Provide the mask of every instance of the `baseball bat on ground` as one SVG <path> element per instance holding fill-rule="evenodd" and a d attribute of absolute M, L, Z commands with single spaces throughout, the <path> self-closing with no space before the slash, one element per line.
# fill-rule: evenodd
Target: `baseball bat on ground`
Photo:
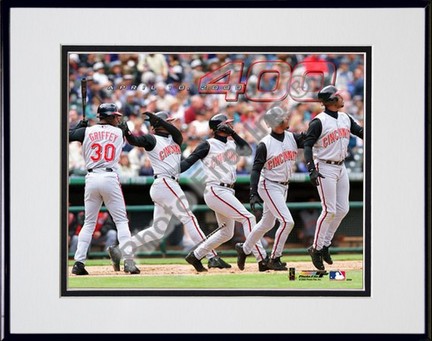
<path fill-rule="evenodd" d="M 82 78 L 81 83 L 81 90 L 82 102 L 82 106 L 83 120 L 85 120 L 86 114 L 86 109 L 87 91 L 87 80 L 86 78 Z"/>
<path fill-rule="evenodd" d="M 213 235 L 219 231 L 226 226 L 226 223 L 222 223 L 221 225 L 206 236 L 203 240 L 196 244 L 193 248 L 189 250 L 189 253 L 192 252 L 198 248 L 201 244 L 207 240 Z"/>

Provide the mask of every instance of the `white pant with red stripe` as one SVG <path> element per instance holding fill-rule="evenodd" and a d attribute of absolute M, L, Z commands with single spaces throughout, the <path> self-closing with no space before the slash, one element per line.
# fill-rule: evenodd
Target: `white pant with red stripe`
<path fill-rule="evenodd" d="M 256 243 L 263 237 L 265 233 L 269 231 L 274 227 L 277 218 L 279 221 L 279 226 L 275 234 L 275 238 L 273 248 L 270 257 L 272 258 L 281 257 L 285 243 L 294 226 L 294 222 L 290 212 L 287 207 L 286 202 L 288 191 L 288 187 L 281 184 L 264 179 L 261 177 L 258 188 L 258 193 L 263 200 L 263 214 L 261 219 L 247 238 L 243 246 L 244 252 L 248 254 Z"/>
<path fill-rule="evenodd" d="M 124 259 L 133 259 L 132 247 L 130 245 L 131 237 L 123 194 L 117 173 L 113 172 L 107 172 L 104 170 L 99 170 L 87 174 L 85 180 L 85 193 L 84 197 L 85 213 L 85 219 L 83 227 L 79 233 L 77 249 L 73 259 L 84 263 L 87 257 L 87 253 L 89 248 L 96 225 L 97 217 L 103 202 L 111 215 L 118 231 L 118 235 L 119 245 Z"/>
<path fill-rule="evenodd" d="M 201 259 L 210 250 L 214 249 L 231 239 L 234 235 L 235 221 L 237 221 L 242 224 L 245 236 L 247 237 L 254 227 L 256 223 L 254 215 L 249 212 L 240 201 L 236 198 L 234 189 L 229 188 L 217 185 L 207 185 L 204 194 L 204 199 L 208 207 L 212 209 L 215 213 L 219 226 L 225 222 L 226 226 L 212 236 L 194 251 L 196 258 Z M 259 262 L 266 257 L 266 253 L 260 241 L 258 241 L 251 251 Z"/>
<path fill-rule="evenodd" d="M 321 250 L 325 246 L 330 246 L 333 237 L 342 220 L 349 211 L 349 180 L 345 165 L 334 165 L 316 161 L 316 169 L 326 178 L 319 178 L 318 192 L 321 199 L 322 211 L 317 221 L 313 245 L 314 249 Z"/>
<path fill-rule="evenodd" d="M 135 248 L 155 240 L 159 240 L 163 238 L 173 215 L 177 217 L 184 225 L 194 243 L 198 243 L 205 239 L 205 235 L 201 229 L 195 216 L 190 209 L 185 195 L 178 182 L 168 177 L 158 177 L 151 186 L 150 191 L 150 195 L 154 203 L 153 225 L 150 227 L 141 231 L 132 237 L 132 242 Z M 210 249 L 207 254 L 208 259 L 214 257 L 217 253 Z"/>

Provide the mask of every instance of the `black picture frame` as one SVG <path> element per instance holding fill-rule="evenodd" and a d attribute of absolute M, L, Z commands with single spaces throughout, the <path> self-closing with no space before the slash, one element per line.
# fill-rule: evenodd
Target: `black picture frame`
<path fill-rule="evenodd" d="M 14 194 L 10 184 L 11 173 L 11 136 L 15 133 L 10 130 L 12 118 L 11 113 L 12 103 L 11 98 L 13 94 L 9 86 L 13 74 L 10 72 L 11 64 L 9 53 L 11 45 L 10 35 L 11 21 L 11 10 L 15 8 L 103 8 L 158 8 L 162 7 L 177 8 L 194 8 L 199 7 L 196 2 L 149 2 L 144 5 L 132 1 L 122 3 L 121 7 L 115 3 L 94 3 L 82 2 L 55 4 L 48 1 L 41 1 L 37 4 L 30 4 L 24 1 L 2 1 L 2 52 L 3 68 L 2 77 L 4 86 L 2 93 L 3 110 L 2 121 L 3 134 L 2 141 L 4 151 L 1 165 L 4 176 L 2 180 L 3 198 L 2 215 L 4 228 L 2 236 L 2 279 L 2 307 L 4 314 L 2 329 L 4 338 L 8 340 L 31 338 L 35 334 L 17 333 L 11 332 L 11 308 L 12 303 L 10 299 L 11 287 L 10 277 L 12 273 L 20 270 L 11 266 L 10 252 L 13 247 L 10 242 L 13 229 L 18 227 L 12 225 L 11 208 L 13 208 L 9 200 Z M 425 138 L 425 148 L 424 153 L 425 167 L 424 171 L 426 192 L 424 198 L 425 215 L 424 220 L 425 246 L 425 281 L 424 286 L 425 292 L 425 328 L 424 333 L 412 334 L 392 334 L 390 329 L 386 334 L 377 334 L 381 339 L 402 340 L 431 340 L 430 309 L 430 245 L 431 217 L 429 209 L 431 196 L 430 192 L 431 176 L 430 166 L 431 144 L 431 138 L 430 69 L 430 14 L 431 10 L 430 1 L 400 1 L 396 2 L 384 1 L 378 4 L 371 1 L 366 1 L 361 4 L 352 2 L 348 5 L 338 1 L 322 4 L 311 1 L 299 3 L 290 3 L 274 1 L 262 2 L 248 2 L 247 8 L 313 8 L 322 9 L 326 8 L 387 9 L 396 8 L 401 9 L 420 8 L 424 9 L 425 17 L 425 54 L 424 58 L 425 66 L 424 100 Z M 324 334 L 335 339 L 346 339 L 359 340 L 374 334 L 365 334 L 359 329 L 349 333 L 339 334 Z M 221 1 L 208 2 L 205 7 L 224 8 L 243 7 L 244 2 L 240 1 L 227 2 Z M 314 338 L 319 334 L 306 331 L 304 334 L 288 334 L 299 339 Z M 57 333 L 49 334 L 38 334 L 44 338 L 61 337 Z M 62 334 L 62 338 L 72 339 L 78 336 L 73 334 Z M 125 333 L 124 337 L 134 338 L 140 336 Z M 103 334 L 93 334 L 91 338 L 100 337 L 104 337 Z M 91 335 L 78 332 L 83 338 Z M 220 334 L 224 334 L 223 326 Z M 276 334 L 275 337 L 284 337 Z M 243 332 L 247 335 L 247 329 Z"/>

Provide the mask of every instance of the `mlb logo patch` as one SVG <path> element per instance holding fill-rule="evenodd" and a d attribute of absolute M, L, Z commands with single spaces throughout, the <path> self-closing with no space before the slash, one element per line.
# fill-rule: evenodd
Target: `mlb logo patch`
<path fill-rule="evenodd" d="M 329 274 L 329 279 L 332 280 L 344 280 L 346 279 L 346 275 L 345 271 L 330 271 Z"/>

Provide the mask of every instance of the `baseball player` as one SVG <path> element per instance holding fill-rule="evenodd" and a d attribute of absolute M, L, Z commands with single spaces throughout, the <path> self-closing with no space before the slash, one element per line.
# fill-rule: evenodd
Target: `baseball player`
<path fill-rule="evenodd" d="M 152 241 L 161 239 L 166 231 L 172 215 L 176 216 L 185 226 L 192 240 L 197 244 L 205 239 L 205 235 L 202 231 L 195 216 L 191 211 L 185 195 L 178 182 L 180 169 L 182 134 L 175 126 L 169 123 L 172 119 L 167 112 L 162 111 L 155 114 L 146 111 L 147 120 L 153 128 L 155 134 L 148 134 L 137 137 L 130 132 L 126 125 L 122 125 L 127 140 L 131 145 L 143 147 L 147 153 L 154 171 L 154 181 L 150 189 L 150 195 L 155 204 L 154 211 L 154 222 L 152 226 L 138 233 L 132 237 L 133 248 L 135 248 Z M 218 256 L 214 250 L 210 249 L 206 254 L 209 268 L 227 268 L 232 267 Z M 108 251 L 113 263 L 114 270 L 118 271 L 119 264 L 121 255 L 117 246 L 110 246 Z"/>
<path fill-rule="evenodd" d="M 71 273 L 78 275 L 89 275 L 84 265 L 88 249 L 91 242 L 99 211 L 103 201 L 117 226 L 119 244 L 123 252 L 124 262 L 124 269 L 125 273 L 137 274 L 141 273 L 133 259 L 133 251 L 130 245 L 131 234 L 129 228 L 124 199 L 117 171 L 119 159 L 124 141 L 122 130 L 117 127 L 121 121 L 122 117 L 114 103 L 103 103 L 98 107 L 97 112 L 99 123 L 89 128 L 84 120 L 74 129 L 69 131 L 69 142 L 78 141 L 82 143 L 86 168 L 88 172 L 85 179 L 85 196 L 84 200 L 85 212 L 84 224 L 78 236 L 78 246 L 74 256 L 75 262 Z"/>
<path fill-rule="evenodd" d="M 286 240 L 294 226 L 294 221 L 286 204 L 289 182 L 297 156 L 298 148 L 303 148 L 304 134 L 294 134 L 288 131 L 289 125 L 289 115 L 279 107 L 273 107 L 265 113 L 264 120 L 271 129 L 271 133 L 262 139 L 258 145 L 251 174 L 250 203 L 252 211 L 256 211 L 256 205 L 264 202 L 262 218 L 247 237 L 245 243 L 237 243 L 235 247 L 238 255 L 237 263 L 240 270 L 244 269 L 246 256 L 251 253 L 254 246 L 267 232 L 273 228 L 276 218 L 280 223 L 275 235 L 275 240 L 270 257 L 267 262 L 267 267 L 272 270 L 280 271 L 287 270 L 286 263 L 280 260 Z"/>
<path fill-rule="evenodd" d="M 236 164 L 239 157 L 251 155 L 252 150 L 248 143 L 235 133 L 231 126 L 231 121 L 225 114 L 217 114 L 210 119 L 209 126 L 214 133 L 213 137 L 203 142 L 192 152 L 190 156 L 181 162 L 181 172 L 187 171 L 198 160 L 202 161 L 205 174 L 204 179 L 206 186 L 204 193 L 204 199 L 208 207 L 215 211 L 217 221 L 220 226 L 224 224 L 227 225 L 210 237 L 193 251 L 186 256 L 186 261 L 193 265 L 197 271 L 202 271 L 201 259 L 211 250 L 226 242 L 232 238 L 234 234 L 235 221 L 240 222 L 243 226 L 245 237 L 251 232 L 256 223 L 256 219 L 235 196 L 234 186 L 236 179 Z M 265 251 L 260 241 L 257 241 L 252 251 L 259 262 L 258 266 L 260 272 L 267 270 L 265 259 Z M 232 136 L 232 140 L 227 138 Z"/>
<path fill-rule="evenodd" d="M 351 116 L 339 110 L 344 107 L 344 102 L 338 90 L 335 86 L 330 85 L 323 88 L 318 94 L 318 98 L 324 106 L 324 111 L 318 114 L 310 123 L 304 145 L 304 155 L 312 184 L 316 186 L 321 200 L 322 211 L 317 221 L 314 238 L 312 246 L 308 248 L 308 252 L 311 257 L 313 265 L 320 270 L 325 270 L 324 261 L 328 264 L 333 264 L 329 250 L 333 237 L 342 220 L 349 211 L 349 180 L 344 161 L 348 153 L 350 133 L 363 139 L 363 127 L 357 124 Z"/>

